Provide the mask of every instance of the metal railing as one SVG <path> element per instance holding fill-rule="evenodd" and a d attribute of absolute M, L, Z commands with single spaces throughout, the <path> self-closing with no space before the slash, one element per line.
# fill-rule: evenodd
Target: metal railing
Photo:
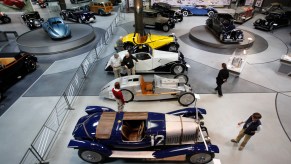
<path fill-rule="evenodd" d="M 122 18 L 121 11 L 124 7 L 123 3 L 121 6 L 120 4 L 117 13 L 117 15 L 108 28 L 104 35 L 97 44 L 96 47 L 89 52 L 76 71 L 72 79 L 60 98 L 39 132 L 38 133 L 32 143 L 28 149 L 19 164 L 45 163 L 45 161 L 51 148 L 54 143 L 61 128 L 63 122 L 68 114 L 69 111 L 73 109 L 71 105 L 73 104 L 74 100 L 78 94 L 83 85 L 86 78 L 94 66 L 97 60 L 99 60 L 101 52 L 103 51 L 118 25 L 119 20 Z"/>

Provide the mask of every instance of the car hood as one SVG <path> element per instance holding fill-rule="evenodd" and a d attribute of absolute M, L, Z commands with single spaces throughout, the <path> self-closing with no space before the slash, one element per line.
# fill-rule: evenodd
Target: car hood
<path fill-rule="evenodd" d="M 149 43 L 157 41 L 168 40 L 170 40 L 167 42 L 171 43 L 169 42 L 173 42 L 175 41 L 175 37 L 171 36 L 167 36 L 159 35 L 150 34 L 149 36 L 148 34 L 148 37 L 145 43 Z M 135 33 L 131 33 L 123 37 L 122 41 L 125 42 L 133 42 L 134 34 Z M 138 34 L 136 34 L 135 37 L 135 42 L 137 42 L 137 38 Z"/>
<path fill-rule="evenodd" d="M 65 24 L 58 24 L 56 25 L 55 25 L 52 27 L 52 31 L 57 34 L 61 36 L 65 36 L 67 33 L 69 27 Z"/>
<path fill-rule="evenodd" d="M 88 115 L 84 116 L 80 118 L 76 125 L 74 130 L 72 134 L 73 134 L 74 138 L 89 138 L 91 139 L 95 137 L 96 132 L 96 128 L 98 124 L 102 113 L 94 113 L 96 114 Z"/>

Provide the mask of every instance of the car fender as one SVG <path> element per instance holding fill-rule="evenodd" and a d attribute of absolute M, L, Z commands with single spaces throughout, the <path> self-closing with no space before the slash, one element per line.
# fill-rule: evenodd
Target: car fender
<path fill-rule="evenodd" d="M 167 114 L 176 115 L 174 116 L 179 116 L 188 117 L 196 115 L 196 111 L 198 111 L 200 113 L 205 115 L 206 114 L 207 114 L 206 110 L 202 108 L 197 108 L 189 107 L 191 108 L 186 108 L 178 110 L 172 111 L 165 114 Z"/>
<path fill-rule="evenodd" d="M 112 109 L 107 107 L 101 106 L 87 106 L 85 109 L 85 111 L 88 115 L 99 112 L 116 112 Z"/>
<path fill-rule="evenodd" d="M 204 144 L 194 144 L 192 145 L 183 145 L 167 149 L 155 151 L 152 155 L 156 158 L 164 158 L 176 156 L 181 155 L 188 155 L 196 153 L 206 152 L 215 153 L 219 153 L 219 149 L 218 146 L 210 144 L 206 146 L 208 146 L 208 151 L 206 148 Z"/>
<path fill-rule="evenodd" d="M 112 151 L 105 146 L 99 143 L 95 143 L 90 141 L 81 140 L 77 140 L 73 139 L 69 141 L 68 148 L 81 149 L 89 150 L 97 152 L 103 155 L 108 157 L 109 156 L 112 154 Z"/>

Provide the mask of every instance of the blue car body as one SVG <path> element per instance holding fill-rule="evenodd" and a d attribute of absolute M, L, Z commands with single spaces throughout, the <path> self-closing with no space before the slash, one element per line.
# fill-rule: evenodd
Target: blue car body
<path fill-rule="evenodd" d="M 44 22 L 42 25 L 43 28 L 48 34 L 52 39 L 60 39 L 64 38 L 72 36 L 71 35 L 71 31 L 68 25 L 64 23 L 64 22 L 61 18 L 57 17 L 52 17 L 47 20 L 47 22 Z"/>
<path fill-rule="evenodd" d="M 184 16 L 193 15 L 203 16 L 208 15 L 209 17 L 210 13 L 217 13 L 217 10 L 209 6 L 208 7 L 206 6 L 191 5 L 187 5 L 185 6 L 181 6 L 181 12 L 182 12 Z"/>
<path fill-rule="evenodd" d="M 96 163 L 100 162 L 106 158 L 139 158 L 135 156 L 131 153 L 137 153 L 141 154 L 146 153 L 150 155 L 143 155 L 142 158 L 163 158 L 184 155 L 193 163 L 198 162 L 192 160 L 197 160 L 201 163 L 207 163 L 214 158 L 214 153 L 219 153 L 219 149 L 217 146 L 210 143 L 210 139 L 205 142 L 203 142 L 202 136 L 208 138 L 207 128 L 197 122 L 192 118 L 197 114 L 206 114 L 205 109 L 197 108 L 187 108 L 167 113 L 168 114 L 151 112 L 116 112 L 110 108 L 99 106 L 88 106 L 85 110 L 88 115 L 81 117 L 77 123 L 73 132 L 74 139 L 70 140 L 68 147 L 70 148 L 79 149 L 79 156 L 84 160 L 91 163 Z M 202 129 L 201 133 L 198 133 L 199 129 Z M 194 159 L 190 157 L 194 155 Z"/>

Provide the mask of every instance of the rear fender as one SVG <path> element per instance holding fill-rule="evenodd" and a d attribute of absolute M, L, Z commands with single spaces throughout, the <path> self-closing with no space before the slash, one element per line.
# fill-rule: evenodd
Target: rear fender
<path fill-rule="evenodd" d="M 116 112 L 112 109 L 107 107 L 101 106 L 87 106 L 85 110 L 85 111 L 88 115 L 99 112 Z"/>
<path fill-rule="evenodd" d="M 182 109 L 166 113 L 167 114 L 169 114 L 177 116 L 188 117 L 195 116 L 196 114 L 196 109 L 198 109 L 197 110 L 200 114 L 204 114 L 205 115 L 207 113 L 205 109 L 201 108 L 184 108 L 185 109 Z"/>
<path fill-rule="evenodd" d="M 89 141 L 73 140 L 75 139 L 71 140 L 70 141 L 68 145 L 68 148 L 81 149 L 89 150 L 97 152 L 103 155 L 108 157 L 109 156 L 112 154 L 112 151 L 108 149 L 108 148 L 101 144 L 97 143 L 94 143 Z"/>
<path fill-rule="evenodd" d="M 192 145 L 187 145 L 179 146 L 172 148 L 163 150 L 155 151 L 152 155 L 156 158 L 164 158 L 176 156 L 183 155 L 190 155 L 190 154 L 206 152 L 213 153 L 219 153 L 219 149 L 216 145 L 212 145 L 210 144 L 206 146 L 208 146 L 208 150 L 207 152 L 206 148 L 204 144 L 196 144 Z"/>

